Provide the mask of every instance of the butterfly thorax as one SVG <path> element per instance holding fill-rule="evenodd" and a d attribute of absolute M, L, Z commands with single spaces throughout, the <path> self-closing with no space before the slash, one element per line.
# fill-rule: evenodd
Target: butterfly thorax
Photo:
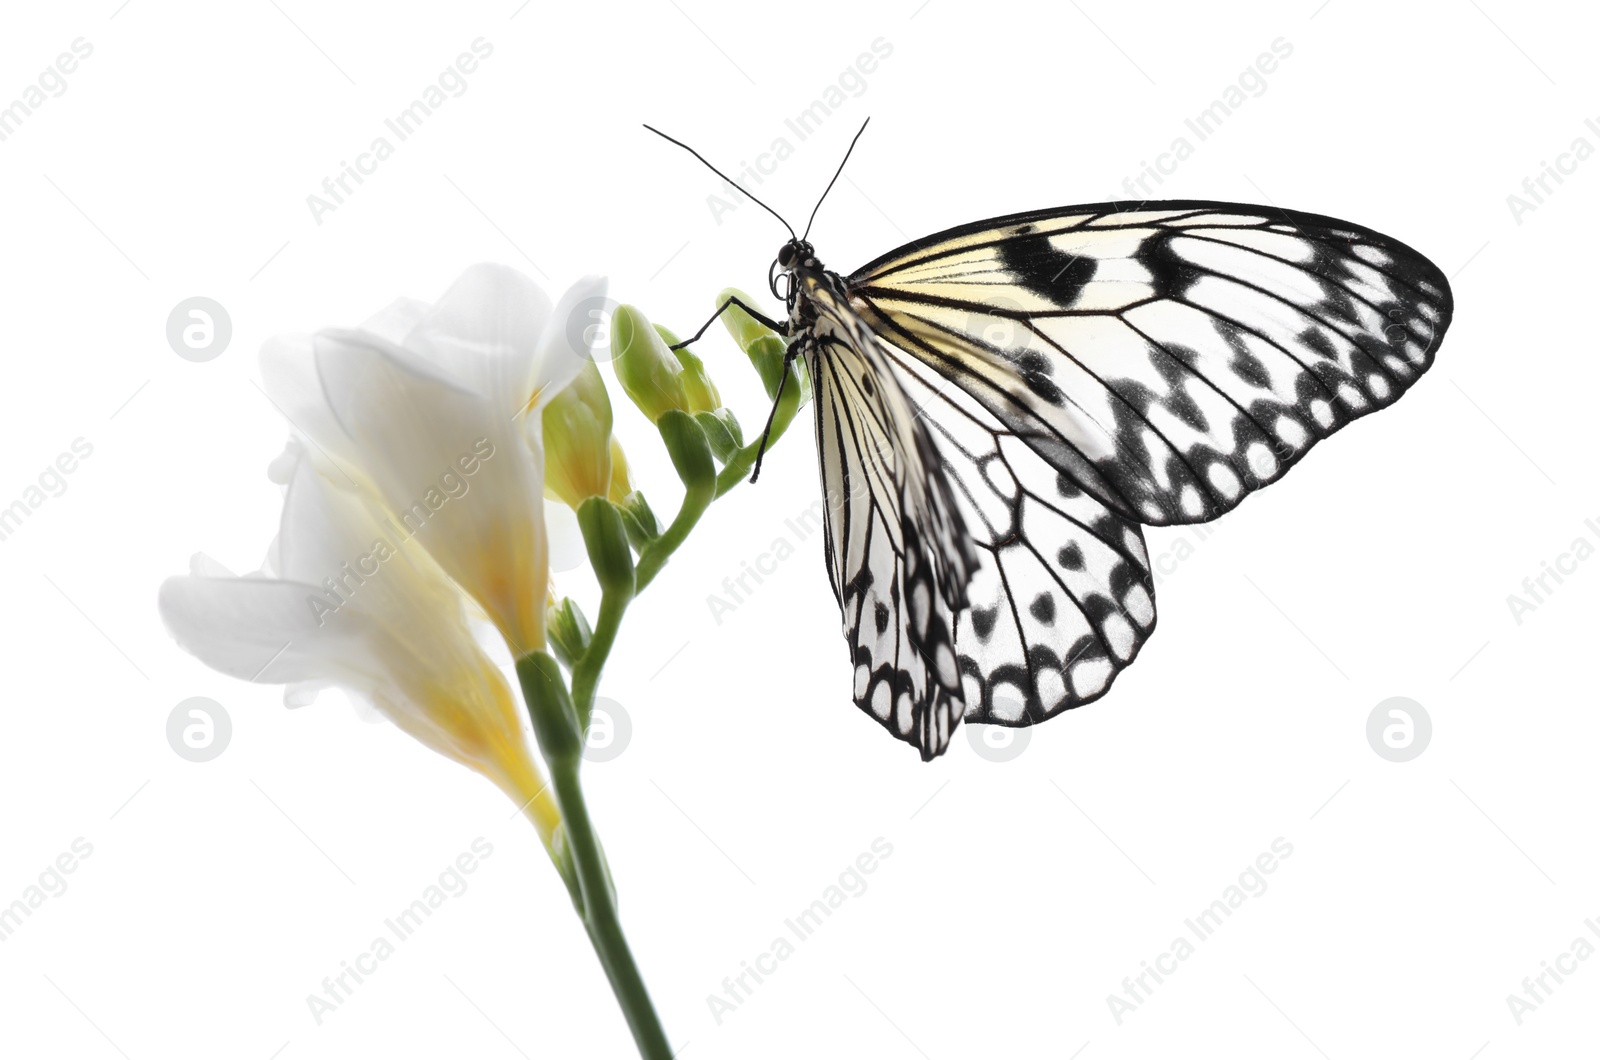
<path fill-rule="evenodd" d="M 820 291 L 842 300 L 847 297 L 847 286 L 843 277 L 825 268 L 817 258 L 811 244 L 805 240 L 793 239 L 780 248 L 770 273 L 772 293 L 786 302 L 792 334 L 799 335 L 813 332 L 819 320 L 817 296 Z M 781 291 L 776 282 L 780 275 L 785 282 Z"/>

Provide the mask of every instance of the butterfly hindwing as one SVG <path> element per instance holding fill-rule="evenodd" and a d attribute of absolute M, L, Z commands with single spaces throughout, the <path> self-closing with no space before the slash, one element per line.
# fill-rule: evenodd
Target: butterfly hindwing
<path fill-rule="evenodd" d="M 983 560 L 968 587 L 969 608 L 955 617 L 955 641 L 962 668 L 966 720 L 1014 726 L 1032 724 L 1104 695 L 1119 672 L 1130 664 L 1155 627 L 1154 584 L 1140 526 L 1109 508 L 1052 467 L 969 396 L 910 357 L 893 349 L 887 351 L 921 420 L 929 424 L 959 503 L 962 519 Z"/>
<path fill-rule="evenodd" d="M 1107 203 L 997 219 L 928 237 L 874 261 L 848 278 L 851 302 L 873 330 L 961 388 L 1056 469 L 1125 518 L 1152 525 L 1204 522 L 1232 508 L 1248 493 L 1277 479 L 1316 442 L 1351 421 L 1393 401 L 1428 368 L 1453 310 L 1447 281 L 1432 263 L 1401 243 L 1347 222 L 1290 211 L 1207 202 L 1171 202 L 1128 211 Z"/>
<path fill-rule="evenodd" d="M 937 451 L 891 370 L 877 341 L 842 301 L 820 286 L 808 293 L 819 315 L 809 334 L 806 362 L 812 378 L 820 468 L 825 501 L 827 562 L 852 660 L 855 702 L 897 737 L 917 745 L 926 760 L 942 752 L 964 711 L 953 633 L 954 616 L 965 603 L 965 590 L 978 561 L 939 463 Z"/>

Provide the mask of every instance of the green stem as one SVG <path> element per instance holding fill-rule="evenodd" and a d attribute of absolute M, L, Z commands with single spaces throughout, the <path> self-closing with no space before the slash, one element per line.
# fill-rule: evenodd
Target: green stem
<path fill-rule="evenodd" d="M 607 592 L 602 594 L 600 609 L 590 642 L 583 654 L 572 667 L 572 698 L 582 729 L 586 734 L 600 675 L 620 628 L 621 623 L 633 593 Z"/>
<path fill-rule="evenodd" d="M 578 777 L 580 757 L 552 764 L 553 786 L 561 808 L 570 851 L 583 896 L 585 927 L 644 1060 L 671 1060 L 673 1054 L 642 977 L 627 944 L 617 912 L 609 876 L 589 815 Z"/>
<path fill-rule="evenodd" d="M 758 452 L 759 441 L 735 451 L 718 475 L 715 495 L 719 498 L 745 480 L 754 464 Z"/>
<path fill-rule="evenodd" d="M 671 1060 L 672 1054 L 638 968 L 628 948 L 617 913 L 613 886 L 599 841 L 592 824 L 579 780 L 585 738 L 557 660 L 540 650 L 517 659 L 517 671 L 536 740 L 551 772 L 551 783 L 561 814 L 558 866 L 565 861 L 564 877 L 575 892 L 575 904 L 644 1060 Z"/>
<path fill-rule="evenodd" d="M 719 473 L 716 480 L 715 497 L 719 498 L 742 482 L 746 480 L 760 452 L 760 438 L 748 445 L 735 451 Z M 767 449 L 771 450 L 793 421 L 797 408 L 792 406 L 787 408 L 780 408 L 774 419 L 771 431 L 767 441 Z M 797 382 L 792 384 L 797 392 L 800 386 Z M 796 396 L 795 405 L 800 400 Z M 787 394 L 784 403 L 788 404 Z"/>
<path fill-rule="evenodd" d="M 670 556 L 685 540 L 705 510 L 707 504 L 691 504 L 686 496 L 685 503 L 670 526 L 641 552 L 635 571 L 635 592 L 642 590 L 661 570 Z"/>

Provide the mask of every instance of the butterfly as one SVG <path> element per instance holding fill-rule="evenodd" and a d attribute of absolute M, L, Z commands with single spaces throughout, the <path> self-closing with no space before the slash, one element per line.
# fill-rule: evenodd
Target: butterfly
<path fill-rule="evenodd" d="M 1026 727 L 1103 696 L 1155 629 L 1154 581 L 1142 527 L 1206 523 L 1282 476 L 1321 439 L 1398 399 L 1430 366 L 1454 309 L 1448 280 L 1431 261 L 1397 240 L 1343 220 L 1273 207 L 1181 200 L 1068 206 L 974 222 L 915 240 L 844 276 L 823 266 L 806 232 L 783 243 L 768 275 L 772 293 L 786 302 L 787 319 L 775 322 L 733 298 L 738 307 L 790 339 L 785 363 L 803 357 L 811 381 L 825 514 L 825 559 L 853 666 L 855 704 L 928 760 L 943 752 L 960 721 Z"/>

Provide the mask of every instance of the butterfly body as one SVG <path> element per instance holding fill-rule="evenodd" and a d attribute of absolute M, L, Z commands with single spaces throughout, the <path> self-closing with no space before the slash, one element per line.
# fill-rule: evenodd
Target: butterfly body
<path fill-rule="evenodd" d="M 772 267 L 772 291 L 787 302 L 791 356 L 804 357 L 813 385 L 819 464 L 827 511 L 826 560 L 854 667 L 856 705 L 930 759 L 943 751 L 958 721 L 1029 725 L 1102 696 L 1155 629 L 1154 584 L 1141 526 L 1207 522 L 1281 476 L 1319 440 L 1395 399 L 1428 368 L 1453 311 L 1448 283 L 1433 263 L 1399 242 L 1348 222 L 1304 213 L 1215 202 L 1160 202 L 1129 208 L 1110 203 L 1034 212 L 961 226 L 909 244 L 846 276 L 826 269 L 803 237 L 785 243 Z"/>

